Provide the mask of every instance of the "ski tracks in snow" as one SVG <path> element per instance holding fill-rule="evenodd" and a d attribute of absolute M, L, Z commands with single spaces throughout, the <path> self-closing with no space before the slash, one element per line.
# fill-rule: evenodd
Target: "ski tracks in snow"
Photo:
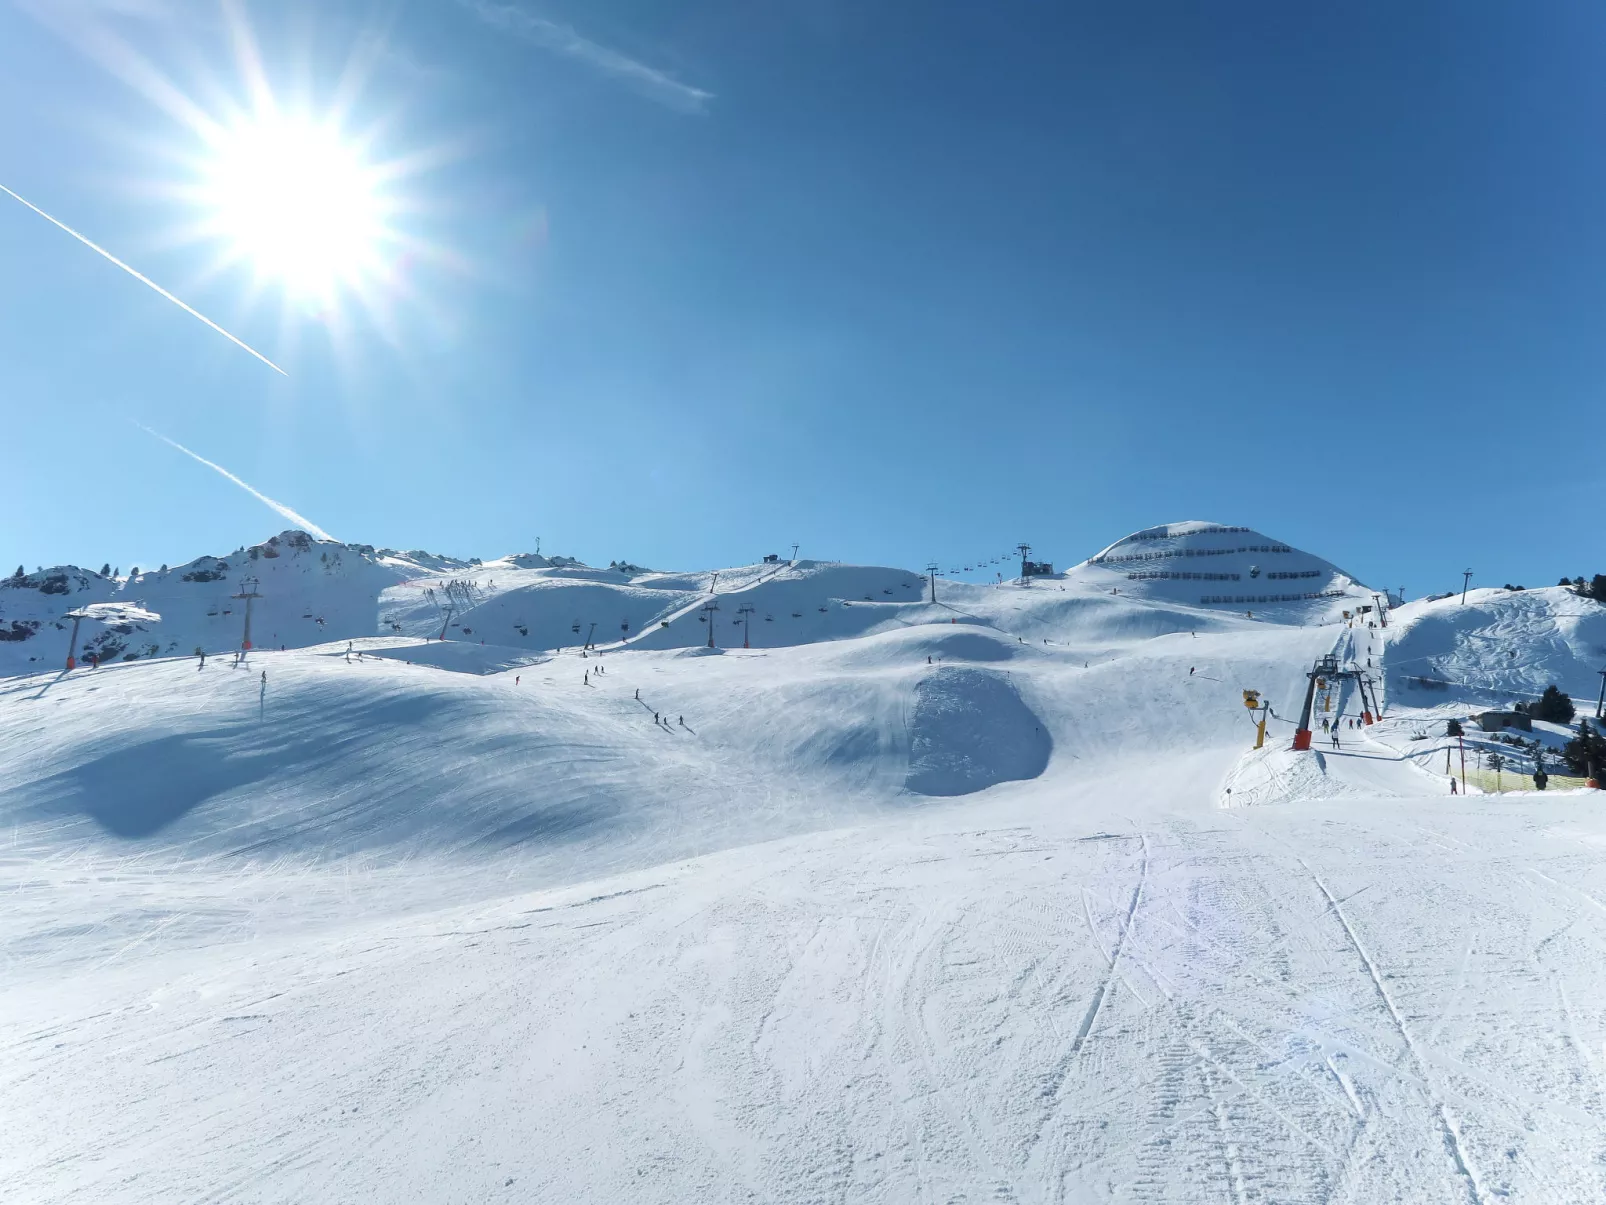
<path fill-rule="evenodd" d="M 1327 901 L 1328 907 L 1341 925 L 1353 950 L 1363 964 L 1382 1003 L 1393 1023 L 1431 1097 L 1431 1101 L 1443 1130 L 1446 1147 L 1474 1205 L 1486 1205 L 1487 1199 L 1478 1174 L 1463 1141 L 1459 1122 L 1446 1103 L 1435 1083 L 1434 1074 L 1405 1019 L 1394 1001 L 1372 956 L 1360 939 L 1344 910 L 1341 901 L 1335 897 L 1319 874 L 1312 870 L 1302 857 L 1299 861 Z"/>

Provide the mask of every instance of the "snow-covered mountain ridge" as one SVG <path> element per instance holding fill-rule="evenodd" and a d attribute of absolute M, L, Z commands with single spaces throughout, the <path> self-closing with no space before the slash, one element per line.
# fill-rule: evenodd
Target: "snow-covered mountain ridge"
<path fill-rule="evenodd" d="M 688 573 L 652 572 L 618 562 L 603 570 L 570 558 L 521 553 L 485 561 L 319 540 L 293 529 L 225 556 L 201 556 L 187 563 L 117 578 L 71 565 L 0 578 L 0 675 L 37 671 L 66 656 L 72 609 L 111 600 L 136 602 L 161 616 L 160 622 L 85 631 L 79 656 L 107 661 L 228 651 L 243 640 L 242 582 L 253 581 L 253 641 L 262 648 L 293 648 L 380 635 L 433 636 L 539 652 L 591 642 L 660 649 L 705 644 L 709 621 L 716 625 L 715 644 L 779 647 L 861 635 L 917 620 L 932 603 L 924 575 L 899 569 L 802 561 L 774 562 Z M 1067 572 L 1032 579 L 1034 623 L 1053 627 L 1057 617 L 1104 595 L 1205 610 L 1244 607 L 1278 622 L 1312 622 L 1370 598 L 1370 591 L 1332 565 L 1244 528 L 1193 522 L 1136 532 Z M 992 587 L 941 580 L 939 604 L 976 605 Z M 744 597 L 729 607 L 703 613 L 698 601 L 739 591 Z"/>

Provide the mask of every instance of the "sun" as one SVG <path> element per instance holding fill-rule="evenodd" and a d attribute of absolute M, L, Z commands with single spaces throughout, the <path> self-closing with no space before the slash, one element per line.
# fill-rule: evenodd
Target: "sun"
<path fill-rule="evenodd" d="M 277 281 L 292 298 L 332 302 L 342 290 L 360 288 L 382 265 L 396 237 L 389 224 L 394 205 L 384 193 L 385 169 L 367 160 L 361 143 L 344 135 L 334 122 L 273 112 L 254 115 L 214 129 L 196 197 L 205 214 L 206 233 L 224 243 L 226 259 L 249 265 L 259 277 Z"/>

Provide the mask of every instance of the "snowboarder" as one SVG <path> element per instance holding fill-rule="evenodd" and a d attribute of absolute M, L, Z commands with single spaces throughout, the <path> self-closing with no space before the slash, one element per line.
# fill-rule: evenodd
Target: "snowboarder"
<path fill-rule="evenodd" d="M 1190 667 L 1190 676 L 1194 676 L 1196 667 Z"/>
<path fill-rule="evenodd" d="M 517 674 L 515 681 L 516 686 L 520 684 L 521 677 Z"/>

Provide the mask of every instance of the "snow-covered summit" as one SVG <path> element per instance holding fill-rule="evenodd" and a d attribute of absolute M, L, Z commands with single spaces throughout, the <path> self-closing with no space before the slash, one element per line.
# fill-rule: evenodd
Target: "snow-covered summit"
<path fill-rule="evenodd" d="M 1330 562 L 1247 527 L 1194 520 L 1164 524 L 1137 531 L 1113 543 L 1070 572 L 1075 579 L 1137 597 L 1176 604 L 1243 609 L 1272 607 L 1283 613 L 1298 612 L 1319 621 L 1335 611 L 1372 603 L 1372 590 Z"/>

